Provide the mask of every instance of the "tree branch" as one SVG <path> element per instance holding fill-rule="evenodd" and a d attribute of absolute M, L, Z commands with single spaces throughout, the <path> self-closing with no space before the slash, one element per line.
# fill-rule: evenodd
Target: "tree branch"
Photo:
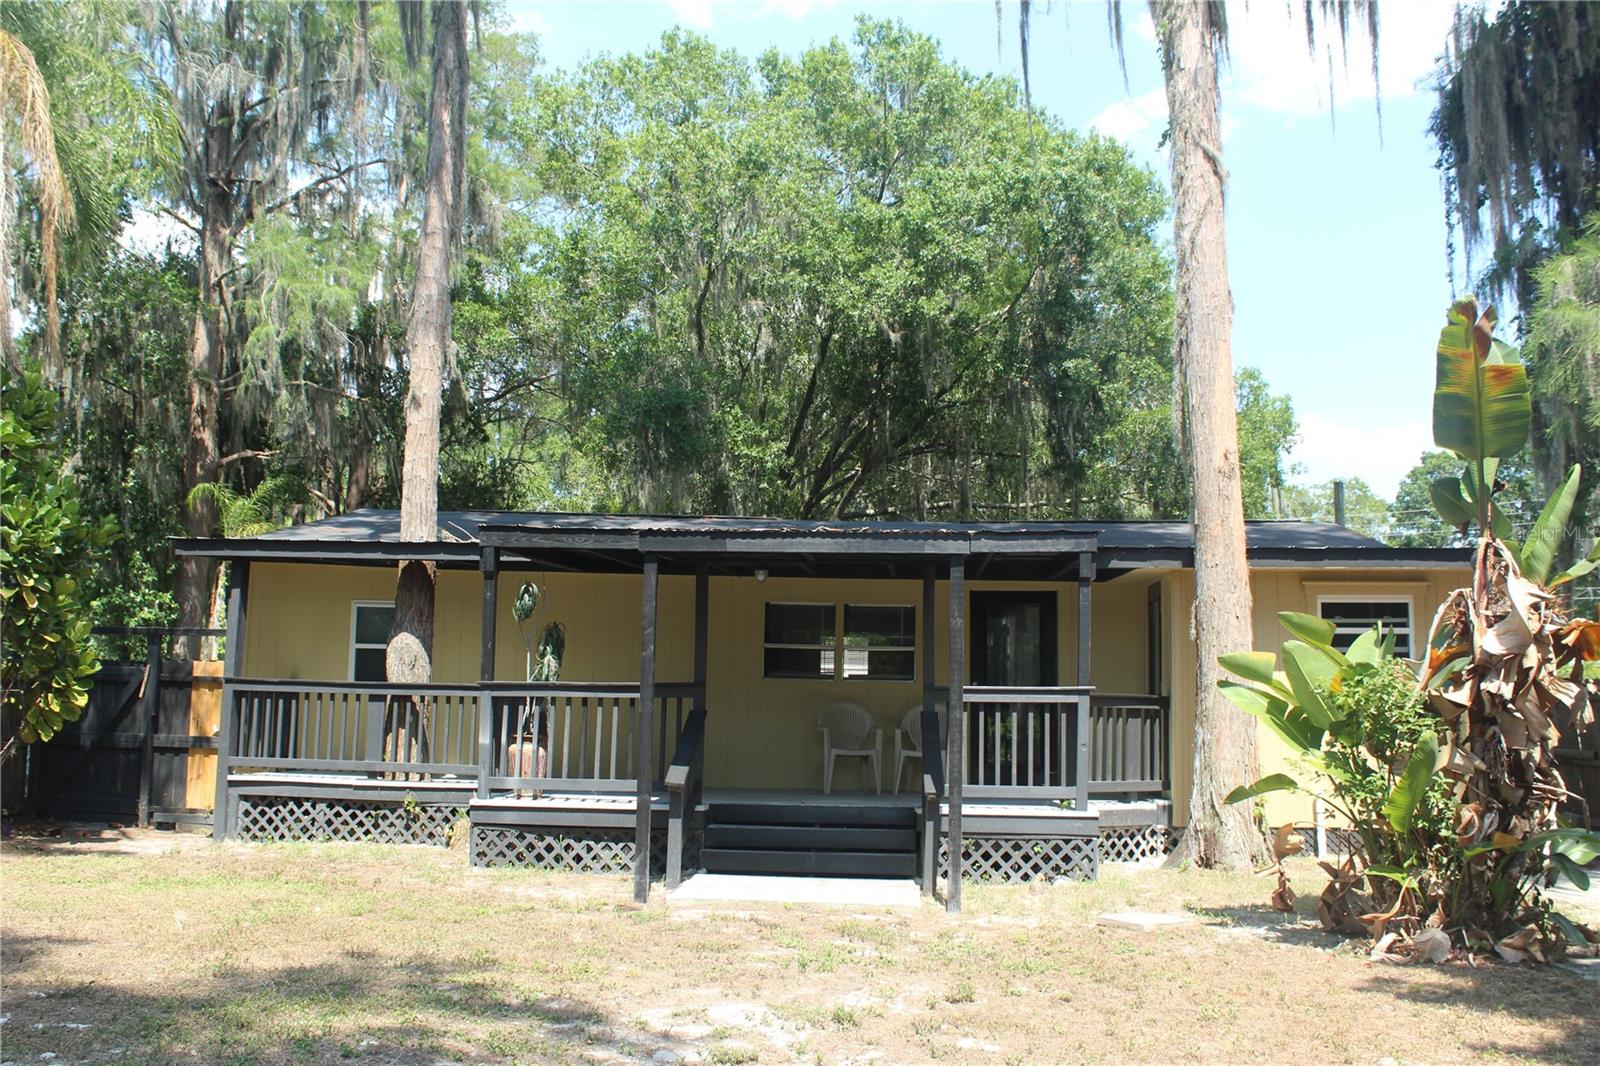
<path fill-rule="evenodd" d="M 386 157 L 351 164 L 322 176 L 302 187 L 259 210 L 252 213 L 252 218 L 262 216 L 276 212 L 312 190 L 343 178 L 353 172 L 371 166 L 390 163 Z"/>

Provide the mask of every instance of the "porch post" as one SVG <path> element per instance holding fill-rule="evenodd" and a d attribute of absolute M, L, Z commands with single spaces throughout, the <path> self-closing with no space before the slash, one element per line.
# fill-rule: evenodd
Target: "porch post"
<path fill-rule="evenodd" d="M 493 681 L 495 676 L 497 615 L 497 585 L 499 558 L 499 549 L 492 547 L 485 547 L 481 550 L 479 568 L 483 579 L 481 641 L 480 678 L 485 682 Z"/>
<path fill-rule="evenodd" d="M 495 676 L 497 621 L 497 596 L 499 549 L 492 547 L 481 549 L 479 566 L 483 581 L 482 602 L 480 679 L 484 683 L 492 682 Z M 481 798 L 489 798 L 489 779 L 493 771 L 493 697 L 486 685 L 479 690 L 477 758 L 478 768 L 476 795 Z"/>
<path fill-rule="evenodd" d="M 949 851 L 946 906 L 951 913 L 960 911 L 963 867 L 962 794 L 965 771 L 964 748 L 965 709 L 964 704 L 964 670 L 965 562 L 962 556 L 952 556 L 950 560 L 949 587 L 949 646 L 947 712 L 948 756 L 946 760 L 946 775 L 949 813 L 948 844 Z"/>
<path fill-rule="evenodd" d="M 1078 559 L 1077 604 L 1078 608 L 1077 643 L 1077 685 L 1091 686 L 1091 619 L 1092 587 L 1096 572 L 1095 556 L 1090 552 L 1080 552 Z"/>
<path fill-rule="evenodd" d="M 695 708 L 705 710 L 707 702 L 709 607 L 709 564 L 702 562 L 697 565 L 695 577 L 694 662 L 694 683 L 696 687 Z"/>
<path fill-rule="evenodd" d="M 1092 588 L 1096 572 L 1095 555 L 1090 552 L 1080 552 L 1078 560 L 1077 684 L 1086 688 L 1091 686 L 1091 627 Z M 1076 810 L 1089 811 L 1090 797 L 1089 785 L 1091 753 L 1090 742 L 1090 695 L 1086 693 L 1078 697 L 1077 706 Z"/>
<path fill-rule="evenodd" d="M 143 828 L 150 825 L 151 792 L 153 785 L 154 759 L 154 738 L 159 724 L 162 657 L 161 635 L 150 631 L 146 634 L 147 644 L 146 674 L 141 713 L 143 728 L 140 762 L 140 776 L 135 823 Z"/>
<path fill-rule="evenodd" d="M 923 715 L 933 714 L 936 708 L 935 676 L 936 664 L 934 619 L 936 568 L 931 563 L 924 568 L 922 598 L 922 651 Z M 924 795 L 925 808 L 923 817 L 922 864 L 923 892 L 930 897 L 935 895 L 938 876 L 938 844 L 941 797 L 936 795 L 930 800 Z M 926 760 L 923 769 L 927 771 Z"/>
<path fill-rule="evenodd" d="M 226 629 L 220 723 L 217 741 L 215 793 L 213 816 L 213 835 L 216 840 L 225 839 L 232 831 L 228 780 L 237 714 L 235 680 L 242 666 L 248 595 L 249 563 L 241 559 L 229 562 L 227 584 Z"/>
<path fill-rule="evenodd" d="M 641 657 L 638 706 L 635 727 L 636 814 L 636 852 L 634 868 L 634 898 L 640 904 L 648 901 L 650 877 L 650 845 L 653 772 L 651 739 L 653 732 L 657 603 L 659 565 L 657 555 L 645 554 L 643 563 L 642 586 Z"/>

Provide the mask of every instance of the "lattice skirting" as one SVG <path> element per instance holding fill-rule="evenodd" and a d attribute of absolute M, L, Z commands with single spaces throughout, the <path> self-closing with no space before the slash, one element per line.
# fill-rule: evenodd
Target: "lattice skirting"
<path fill-rule="evenodd" d="M 1342 828 L 1327 828 L 1324 833 L 1326 846 L 1325 857 L 1341 857 L 1350 855 L 1359 849 L 1360 836 L 1353 830 Z M 1305 828 L 1300 831 L 1306 842 L 1304 854 L 1315 855 L 1316 835 L 1314 829 Z"/>
<path fill-rule="evenodd" d="M 476 866 L 522 866 L 604 874 L 632 873 L 636 848 L 633 829 L 599 829 L 516 827 L 474 825 L 471 830 L 470 847 L 471 863 Z M 665 875 L 667 834 L 664 830 L 652 830 L 650 864 L 652 877 Z"/>
<path fill-rule="evenodd" d="M 410 805 L 397 802 L 359 801 L 259 796 L 240 796 L 238 802 L 235 836 L 242 841 L 350 841 L 447 846 L 452 825 L 465 814 L 464 806 L 445 804 Z"/>
<path fill-rule="evenodd" d="M 1173 850 L 1177 840 L 1169 827 L 1161 825 L 1110 827 L 1102 828 L 1100 832 L 1100 861 L 1105 862 L 1141 862 L 1149 859 L 1163 857 Z"/>
<path fill-rule="evenodd" d="M 966 879 L 986 883 L 1017 883 L 1066 877 L 1087 880 L 1095 880 L 1098 870 L 1098 843 L 1094 837 L 981 837 L 965 836 L 963 840 L 963 870 Z M 941 840 L 939 858 L 940 870 L 947 869 L 949 858 L 949 840 Z"/>

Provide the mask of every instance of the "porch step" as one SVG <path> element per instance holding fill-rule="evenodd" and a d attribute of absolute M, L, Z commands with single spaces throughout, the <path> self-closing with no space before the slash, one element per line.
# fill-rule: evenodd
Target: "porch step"
<path fill-rule="evenodd" d="M 876 852 L 703 849 L 701 854 L 704 870 L 714 873 L 747 873 L 798 876 L 865 877 L 913 877 L 917 871 L 915 853 Z"/>
<path fill-rule="evenodd" d="M 894 828 L 839 826 L 745 825 L 707 825 L 704 846 L 716 849 L 763 849 L 786 850 L 819 849 L 861 851 L 914 851 L 916 835 L 914 827 Z"/>
<path fill-rule="evenodd" d="M 911 805 L 852 805 L 775 801 L 764 803 L 732 802 L 712 802 L 708 809 L 708 824 L 890 827 L 915 828 L 917 810 Z"/>
<path fill-rule="evenodd" d="M 817 803 L 801 801 L 761 803 L 735 802 L 709 804 L 700 864 L 707 872 L 846 877 L 914 877 L 917 865 L 917 811 L 909 806 Z"/>

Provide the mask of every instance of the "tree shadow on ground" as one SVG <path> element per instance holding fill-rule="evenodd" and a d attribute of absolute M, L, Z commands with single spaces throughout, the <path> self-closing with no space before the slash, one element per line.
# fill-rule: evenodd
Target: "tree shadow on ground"
<path fill-rule="evenodd" d="M 1483 1057 L 1515 1057 L 1550 1063 L 1593 1064 L 1600 1061 L 1600 983 L 1560 968 L 1494 961 L 1473 967 L 1462 964 L 1443 964 L 1418 970 L 1413 967 L 1382 966 L 1365 986 L 1372 991 L 1424 1006 L 1480 1011 L 1481 1021 L 1477 1032 L 1458 1030 L 1457 1037 L 1477 1049 Z M 1512 1038 L 1508 1028 L 1532 1022 L 1561 1027 L 1567 1035 L 1531 1046 L 1524 1032 Z M 1418 1033 L 1418 1058 L 1427 1058 L 1427 1033 Z M 1592 988 L 1592 994 L 1573 996 L 1574 986 Z M 1426 973 L 1428 981 L 1408 979 L 1415 973 Z"/>
<path fill-rule="evenodd" d="M 689 1046 L 614 1018 L 587 1002 L 566 997 L 526 995 L 473 976 L 481 967 L 470 957 L 419 959 L 398 964 L 358 950 L 324 964 L 253 969 L 247 963 L 219 968 L 214 975 L 161 994 L 128 991 L 113 978 L 87 983 L 55 984 L 41 960 L 62 941 L 9 936 L 6 945 L 7 999 L 6 1058 L 22 1062 L 53 1053 L 56 1060 L 189 1061 L 236 1063 L 340 1062 L 366 1060 L 406 1066 L 450 1060 L 555 1062 L 614 1057 L 648 1060 L 658 1049 L 689 1050 Z"/>

